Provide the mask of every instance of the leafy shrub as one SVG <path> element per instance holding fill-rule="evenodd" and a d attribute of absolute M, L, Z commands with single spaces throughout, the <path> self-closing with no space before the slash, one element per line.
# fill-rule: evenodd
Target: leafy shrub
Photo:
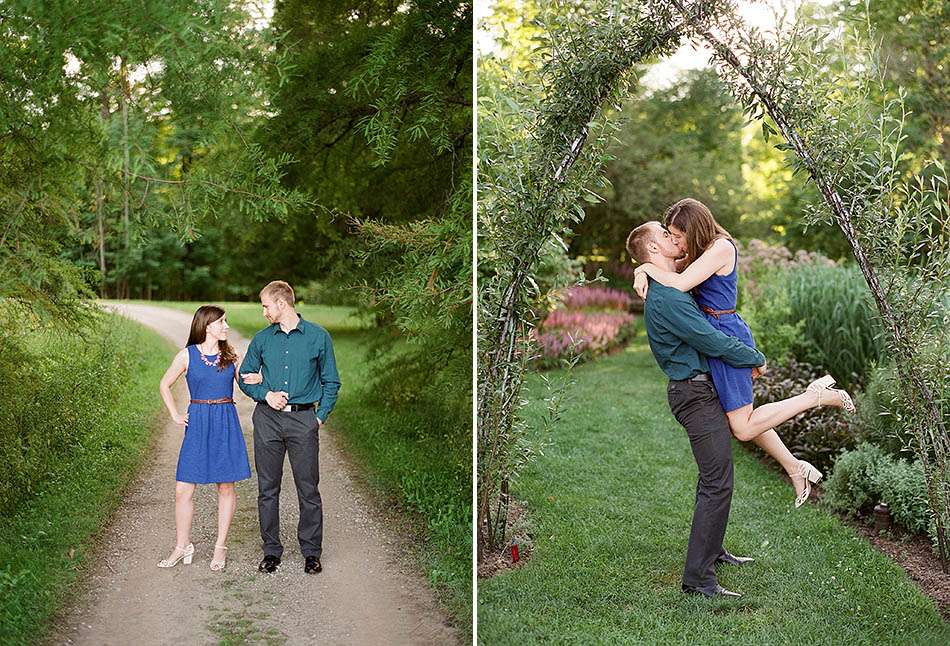
<path fill-rule="evenodd" d="M 832 473 L 826 483 L 822 502 L 835 511 L 843 513 L 856 513 L 868 510 L 879 501 L 879 493 L 876 481 L 876 476 L 887 459 L 886 454 L 878 447 L 872 444 L 862 444 L 858 448 L 842 453 L 834 464 Z"/>
<path fill-rule="evenodd" d="M 921 533 L 927 532 L 931 516 L 928 506 L 925 476 L 923 468 L 919 460 L 910 462 L 888 456 L 879 465 L 879 470 L 874 476 L 874 481 L 882 502 L 888 505 L 895 521 L 907 529 Z"/>
<path fill-rule="evenodd" d="M 777 281 L 770 282 L 760 281 L 756 300 L 739 308 L 742 316 L 753 332 L 757 347 L 767 358 L 770 363 L 784 363 L 789 359 L 813 353 L 804 334 L 804 320 L 793 321 L 791 309 L 784 284 Z"/>
<path fill-rule="evenodd" d="M 635 317 L 628 310 L 632 301 L 629 295 L 619 290 L 587 286 L 568 289 L 562 297 L 562 307 L 550 312 L 532 333 L 541 350 L 538 360 L 542 367 L 553 367 L 561 364 L 562 360 L 573 358 L 588 360 L 626 345 L 636 332 Z"/>
<path fill-rule="evenodd" d="M 776 429 L 791 452 L 801 459 L 807 460 L 822 470 L 830 468 L 836 456 L 843 450 L 854 446 L 851 421 L 841 408 L 824 407 L 810 410 L 781 425 Z M 804 392 L 809 383 L 827 373 L 820 367 L 790 359 L 784 364 L 770 365 L 768 373 L 752 382 L 756 405 L 782 400 Z M 747 443 L 750 448 L 755 445 Z"/>
<path fill-rule="evenodd" d="M 839 457 L 825 487 L 824 504 L 834 511 L 849 514 L 868 512 L 878 501 L 887 505 L 896 523 L 913 532 L 934 534 L 932 516 L 928 506 L 925 476 L 920 460 L 906 461 L 890 455 L 876 445 L 865 443 Z"/>
<path fill-rule="evenodd" d="M 26 335 L 18 339 L 8 337 L 0 342 L 0 371 L 16 378 L 0 379 L 0 462 L 6 465 L 4 477 L 0 481 L 0 513 L 7 513 L 32 496 L 61 462 L 78 452 L 99 448 L 96 430 L 112 398 L 108 394 L 121 388 L 135 368 L 123 348 L 131 344 L 130 324 L 113 316 L 104 316 L 81 336 L 66 333 Z"/>
<path fill-rule="evenodd" d="M 861 440 L 879 446 L 889 454 L 898 455 L 906 452 L 908 447 L 913 440 L 913 436 L 907 425 L 910 421 L 910 412 L 904 403 L 899 378 L 893 361 L 889 361 L 877 366 L 871 371 L 865 391 L 856 398 L 857 413 L 856 420 L 856 432 Z"/>

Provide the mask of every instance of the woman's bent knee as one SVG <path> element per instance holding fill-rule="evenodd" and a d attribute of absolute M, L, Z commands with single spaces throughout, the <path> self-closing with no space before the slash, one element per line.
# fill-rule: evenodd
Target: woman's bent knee
<path fill-rule="evenodd" d="M 749 428 L 741 427 L 737 429 L 733 429 L 733 434 L 736 438 L 738 440 L 742 442 L 747 442 L 752 440 L 756 437 Z"/>

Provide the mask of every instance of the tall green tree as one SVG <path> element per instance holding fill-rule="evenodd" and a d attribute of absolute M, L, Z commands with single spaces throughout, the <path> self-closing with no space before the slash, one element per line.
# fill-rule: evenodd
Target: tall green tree
<path fill-rule="evenodd" d="M 287 187 L 307 191 L 314 206 L 294 214 L 294 218 L 309 218 L 311 235 L 301 239 L 299 249 L 313 259 L 308 270 L 325 292 L 340 286 L 357 295 L 357 303 L 373 313 L 380 329 L 376 391 L 384 400 L 418 411 L 427 419 L 433 433 L 447 434 L 456 450 L 469 450 L 471 397 L 471 307 L 472 5 L 454 0 L 421 0 L 409 3 L 336 1 L 316 3 L 297 0 L 277 3 L 273 23 L 282 40 L 278 50 L 295 64 L 288 76 L 272 78 L 272 115 L 259 135 L 273 155 L 291 155 L 294 161 L 283 181 Z"/>
<path fill-rule="evenodd" d="M 240 213 L 263 219 L 284 217 L 289 207 L 302 204 L 302 195 L 284 189 L 279 182 L 287 158 L 266 157 L 260 146 L 246 140 L 241 132 L 264 102 L 264 67 L 281 63 L 271 55 L 268 32 L 251 28 L 251 17 L 238 5 L 221 0 L 155 3 L 91 1 L 80 5 L 22 0 L 3 3 L 0 56 L 4 91 L 0 100 L 0 135 L 5 173 L 0 180 L 0 200 L 10 207 L 0 248 L 3 257 L 2 296 L 24 291 L 80 290 L 85 279 L 69 268 L 77 258 L 61 258 L 62 250 L 86 247 L 78 260 L 97 269 L 105 292 L 128 296 L 136 259 L 135 242 L 153 225 L 174 231 L 182 240 L 194 240 L 206 220 Z"/>
<path fill-rule="evenodd" d="M 605 174 L 610 184 L 602 196 L 604 200 L 586 207 L 586 217 L 572 229 L 571 252 L 576 255 L 602 254 L 613 260 L 626 259 L 625 240 L 630 230 L 642 222 L 659 219 L 669 205 L 685 196 L 695 197 L 710 206 L 718 221 L 733 233 L 743 212 L 745 193 L 743 186 L 742 114 L 712 69 L 692 71 L 668 88 L 652 91 L 640 85 L 632 89 L 619 115 L 623 123 L 607 153 L 613 158 L 606 165 Z"/>

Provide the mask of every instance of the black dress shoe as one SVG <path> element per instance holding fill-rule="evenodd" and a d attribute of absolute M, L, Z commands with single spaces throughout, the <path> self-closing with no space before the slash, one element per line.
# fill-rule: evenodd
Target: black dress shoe
<path fill-rule="evenodd" d="M 322 571 L 322 566 L 320 561 L 318 557 L 314 556 L 306 556 L 305 561 L 304 572 L 308 574 L 314 574 L 318 573 Z"/>
<path fill-rule="evenodd" d="M 701 594 L 708 598 L 720 597 L 731 598 L 741 598 L 743 594 L 730 591 L 717 584 L 713 590 L 703 590 L 698 588 L 683 586 L 683 592 L 690 594 Z"/>
<path fill-rule="evenodd" d="M 724 564 L 739 566 L 746 565 L 753 563 L 755 559 L 751 557 L 740 557 L 733 555 L 727 551 L 723 550 L 723 551 L 716 560 L 717 564 L 723 563 Z"/>
<path fill-rule="evenodd" d="M 278 568 L 281 563 L 280 557 L 269 555 L 265 555 L 259 565 L 259 572 L 274 573 Z"/>

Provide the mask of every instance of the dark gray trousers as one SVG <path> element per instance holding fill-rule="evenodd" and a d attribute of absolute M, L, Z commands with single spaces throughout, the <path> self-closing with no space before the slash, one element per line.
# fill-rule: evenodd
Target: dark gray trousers
<path fill-rule="evenodd" d="M 320 557 L 322 552 L 323 517 L 322 502 L 318 488 L 319 480 L 319 449 L 318 424 L 315 409 L 292 412 L 277 412 L 264 403 L 258 403 L 252 417 L 254 429 L 254 455 L 259 487 L 258 502 L 259 518 L 264 554 L 281 557 L 283 549 L 280 539 L 279 520 L 279 500 L 285 455 L 288 455 L 297 492 L 299 507 L 298 538 L 302 555 Z"/>
<path fill-rule="evenodd" d="M 723 550 L 723 541 L 728 520 L 733 489 L 733 460 L 729 425 L 711 381 L 670 381 L 668 388 L 668 401 L 675 418 L 686 430 L 699 471 L 694 510 L 682 583 L 686 587 L 711 592 L 719 585 L 715 572 L 715 561 Z"/>

